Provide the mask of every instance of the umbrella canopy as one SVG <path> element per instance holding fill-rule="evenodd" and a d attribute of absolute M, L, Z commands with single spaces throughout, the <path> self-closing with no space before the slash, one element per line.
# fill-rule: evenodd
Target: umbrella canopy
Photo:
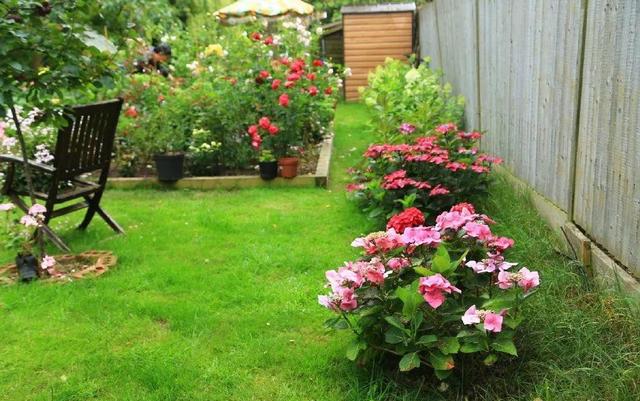
<path fill-rule="evenodd" d="M 311 4 L 306 3 L 300 0 L 240 0 L 217 11 L 214 15 L 222 22 L 229 22 L 232 20 L 238 20 L 250 17 L 254 17 L 258 16 L 270 18 L 274 18 L 291 15 L 306 16 L 313 14 L 314 8 Z"/>

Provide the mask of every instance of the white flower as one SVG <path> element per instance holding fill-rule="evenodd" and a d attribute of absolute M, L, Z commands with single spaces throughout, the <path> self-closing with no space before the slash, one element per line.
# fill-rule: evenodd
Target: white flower
<path fill-rule="evenodd" d="M 413 68 L 412 67 L 405 75 L 405 80 L 409 83 L 410 83 L 414 82 L 420 78 L 420 74 L 417 69 Z"/>
<path fill-rule="evenodd" d="M 322 27 L 318 27 L 316 30 L 316 34 L 318 35 L 322 35 L 323 31 L 323 28 Z"/>
<path fill-rule="evenodd" d="M 352 69 L 348 67 L 345 70 L 345 76 L 349 77 L 352 76 Z"/>
<path fill-rule="evenodd" d="M 46 145 L 42 144 L 36 146 L 36 151 L 35 156 L 36 162 L 41 164 L 45 164 L 49 163 L 54 160 L 54 156 L 51 154 Z"/>

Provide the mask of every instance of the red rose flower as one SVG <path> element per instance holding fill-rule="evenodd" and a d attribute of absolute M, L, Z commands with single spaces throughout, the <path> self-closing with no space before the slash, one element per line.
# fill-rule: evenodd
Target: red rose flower
<path fill-rule="evenodd" d="M 260 71 L 259 75 L 261 78 L 266 79 L 270 77 L 270 73 L 268 71 L 264 70 L 263 70 L 261 71 Z"/>
<path fill-rule="evenodd" d="M 295 81 L 287 81 L 285 84 L 285 88 L 290 88 L 294 86 L 295 86 Z"/>
<path fill-rule="evenodd" d="M 256 150 L 258 150 L 259 149 L 262 142 L 262 138 L 258 135 L 252 137 L 252 141 L 251 146 Z"/>
<path fill-rule="evenodd" d="M 288 107 L 290 102 L 290 98 L 289 98 L 288 94 L 284 93 L 285 94 L 280 95 L 279 100 L 279 105 L 283 107 Z"/>
<path fill-rule="evenodd" d="M 258 134 L 258 126 L 256 125 L 250 125 L 247 131 L 250 135 L 254 136 Z"/>
<path fill-rule="evenodd" d="M 333 92 L 333 88 L 330 86 L 326 88 L 324 92 L 327 95 L 331 95 Z"/>
<path fill-rule="evenodd" d="M 316 79 L 316 74 L 312 73 L 308 73 L 306 76 L 308 80 L 312 81 Z"/>
<path fill-rule="evenodd" d="M 256 32 L 255 32 L 251 34 L 251 38 L 255 41 L 257 41 L 261 40 L 262 36 L 260 33 Z"/>
<path fill-rule="evenodd" d="M 139 115 L 135 106 L 131 106 L 125 111 L 124 115 L 131 118 L 135 118 Z"/>
<path fill-rule="evenodd" d="M 311 86 L 310 88 L 309 86 L 308 92 L 310 96 L 316 96 L 318 93 L 318 88 L 315 86 Z"/>
<path fill-rule="evenodd" d="M 292 63 L 291 68 L 291 72 L 300 72 L 304 69 L 305 63 L 305 61 L 301 59 L 298 59 Z"/>
<path fill-rule="evenodd" d="M 280 62 L 282 64 L 286 66 L 289 66 L 291 64 L 291 60 L 289 58 L 285 57 L 281 57 Z"/>
<path fill-rule="evenodd" d="M 321 60 L 317 59 L 313 61 L 313 66 L 318 67 L 320 67 L 324 65 L 324 62 Z"/>
<path fill-rule="evenodd" d="M 292 73 L 288 75 L 287 78 L 288 81 L 296 81 L 300 79 L 300 74 L 296 73 Z"/>
<path fill-rule="evenodd" d="M 281 80 L 279 79 L 274 79 L 271 86 L 273 90 L 275 90 L 279 88 L 281 83 Z"/>
<path fill-rule="evenodd" d="M 406 228 L 420 226 L 424 224 L 425 220 L 424 214 L 418 209 L 414 207 L 407 209 L 400 213 L 392 216 L 387 225 L 387 229 L 393 228 L 396 232 L 402 234 Z"/>
<path fill-rule="evenodd" d="M 272 136 L 277 134 L 279 132 L 279 128 L 277 126 L 273 125 L 271 125 L 268 129 L 269 132 Z"/>
<path fill-rule="evenodd" d="M 268 117 L 262 117 L 261 119 L 260 117 L 259 123 L 260 127 L 266 130 L 268 130 L 271 125 L 271 123 Z"/>
<path fill-rule="evenodd" d="M 268 46 L 273 44 L 273 38 L 272 36 L 268 36 L 267 39 L 266 37 L 263 43 Z"/>

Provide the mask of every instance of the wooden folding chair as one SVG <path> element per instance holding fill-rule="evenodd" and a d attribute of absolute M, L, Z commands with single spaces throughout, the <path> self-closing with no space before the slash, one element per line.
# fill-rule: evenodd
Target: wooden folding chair
<path fill-rule="evenodd" d="M 51 178 L 47 192 L 35 192 L 36 199 L 44 201 L 46 209 L 44 232 L 55 245 L 65 251 L 70 251 L 60 238 L 48 227 L 51 219 L 86 208 L 88 209 L 79 229 L 85 230 L 97 212 L 115 232 L 122 234 L 124 230 L 100 207 L 100 202 L 105 189 L 110 168 L 117 124 L 123 103 L 122 99 L 110 101 L 73 107 L 67 115 L 67 126 L 59 130 L 54 156 L 53 166 L 44 165 L 33 161 L 28 162 L 34 170 L 45 173 Z M 23 162 L 21 158 L 9 155 L 0 155 L 0 161 L 9 163 L 2 192 L 18 207 L 26 213 L 30 207 L 20 198 L 29 194 L 23 189 L 19 189 L 15 181 L 15 167 Z M 98 181 L 94 182 L 83 180 L 80 175 L 99 171 Z M 69 202 L 80 198 L 84 200 L 68 205 L 56 210 L 56 205 Z M 71 184 L 68 188 L 61 186 L 67 183 Z"/>

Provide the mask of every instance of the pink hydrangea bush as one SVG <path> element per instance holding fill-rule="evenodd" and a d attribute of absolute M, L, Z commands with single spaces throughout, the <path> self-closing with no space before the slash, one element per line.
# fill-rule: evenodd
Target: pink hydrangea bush
<path fill-rule="evenodd" d="M 465 132 L 458 130 L 455 124 L 449 123 L 437 127 L 431 135 L 417 138 L 412 144 L 387 144 L 371 145 L 364 154 L 365 159 L 361 167 L 351 169 L 353 182 L 346 188 L 371 217 L 387 217 L 409 206 L 414 206 L 433 216 L 462 201 L 474 201 L 486 194 L 489 182 L 489 174 L 493 165 L 501 163 L 500 159 L 480 152 L 477 143 L 483 134 L 476 132 Z"/>
<path fill-rule="evenodd" d="M 327 325 L 334 328 L 351 328 L 357 336 L 346 353 L 350 359 L 364 362 L 381 353 L 399 356 L 399 370 L 408 371 L 424 365 L 432 368 L 438 378 L 444 379 L 454 371 L 459 354 L 480 353 L 486 364 L 494 364 L 501 354 L 516 356 L 517 352 L 513 339 L 521 319 L 521 304 L 535 292 L 540 283 L 539 273 L 505 260 L 505 253 L 515 244 L 512 239 L 495 235 L 490 228 L 494 222 L 488 217 L 476 212 L 471 204 L 461 203 L 437 216 L 435 225 L 428 226 L 411 224 L 416 218 L 406 220 L 409 224 L 401 234 L 391 224 L 386 231 L 375 232 L 354 240 L 352 246 L 362 249 L 363 257 L 326 272 L 328 294 L 319 295 L 318 302 L 338 315 L 328 320 Z"/>

